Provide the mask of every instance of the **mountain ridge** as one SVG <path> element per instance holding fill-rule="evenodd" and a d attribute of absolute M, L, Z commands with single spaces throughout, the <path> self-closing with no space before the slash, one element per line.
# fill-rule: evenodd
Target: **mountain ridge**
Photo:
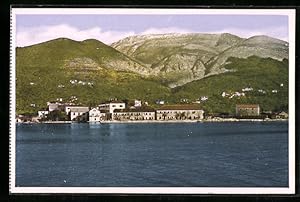
<path fill-rule="evenodd" d="M 277 89 L 279 84 L 284 84 L 282 95 L 286 96 L 287 76 L 286 68 L 289 64 L 285 61 L 288 57 L 288 43 L 280 40 L 264 36 L 259 36 L 246 39 L 230 34 L 167 34 L 162 39 L 160 34 L 150 39 L 143 37 L 136 43 L 135 38 L 131 37 L 131 44 L 127 46 L 121 44 L 130 54 L 123 53 L 127 51 L 118 50 L 95 39 L 89 39 L 82 41 L 77 41 L 65 38 L 60 38 L 30 46 L 16 48 L 17 108 L 18 113 L 37 110 L 38 107 L 44 106 L 46 102 L 60 98 L 66 101 L 71 97 L 76 95 L 82 104 L 92 105 L 111 98 L 126 99 L 140 99 L 154 103 L 156 99 L 162 99 L 172 103 L 177 103 L 186 98 L 196 101 L 200 96 L 209 96 L 213 97 L 208 109 L 216 109 L 213 105 L 219 102 L 220 94 L 224 91 L 237 91 L 248 86 L 268 86 L 268 90 Z M 286 101 L 283 96 L 280 102 L 275 95 L 269 94 L 274 101 L 268 107 L 263 103 L 265 108 L 270 108 L 286 106 Z M 231 78 L 238 88 L 227 84 Z M 253 76 L 246 71 L 254 71 Z M 246 99 L 252 103 L 255 99 Z M 269 67 L 270 73 L 264 69 Z M 250 74 L 254 79 L 248 79 Z M 232 103 L 244 100 L 243 98 Z M 212 89 L 215 83 L 216 89 Z M 228 102 L 226 106 L 232 106 Z M 251 96 L 262 96 L 255 94 Z M 132 44 L 137 44 L 133 48 Z"/>
<path fill-rule="evenodd" d="M 216 74 L 226 73 L 227 71 L 224 67 L 226 60 L 230 57 L 246 58 L 252 55 L 255 55 L 266 58 L 270 57 L 274 59 L 281 60 L 288 57 L 288 43 L 278 39 L 263 35 L 246 38 L 242 38 L 229 33 L 215 34 L 206 34 L 193 33 L 189 34 L 159 34 L 153 35 L 131 36 L 114 43 L 111 46 L 136 60 L 141 62 L 144 66 L 153 68 L 150 74 L 163 77 L 167 80 L 177 75 L 169 75 L 170 72 L 178 71 L 182 74 L 177 76 L 177 82 L 170 81 L 168 85 L 172 88 Z"/>

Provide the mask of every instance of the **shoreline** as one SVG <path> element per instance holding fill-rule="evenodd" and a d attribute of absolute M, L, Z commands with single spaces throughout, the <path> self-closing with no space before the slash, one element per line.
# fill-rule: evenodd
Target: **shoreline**
<path fill-rule="evenodd" d="M 120 123 L 128 124 L 129 123 L 206 123 L 225 122 L 279 122 L 288 121 L 288 119 L 235 119 L 229 118 L 231 119 L 214 119 L 194 120 L 135 120 L 117 121 L 113 120 L 113 121 L 90 122 L 89 121 L 85 122 L 65 121 L 54 121 L 34 122 L 17 122 L 15 123 L 24 124 L 69 124 L 76 123 L 101 124 Z"/>

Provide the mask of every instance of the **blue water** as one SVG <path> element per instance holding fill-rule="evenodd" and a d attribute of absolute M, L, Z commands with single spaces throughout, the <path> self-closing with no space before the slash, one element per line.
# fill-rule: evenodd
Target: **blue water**
<path fill-rule="evenodd" d="M 16 186 L 146 186 L 150 187 L 169 186 L 202 186 L 251 187 L 255 186 L 288 187 L 288 122 L 231 122 L 229 123 L 179 123 L 111 124 L 17 124 L 16 159 Z"/>

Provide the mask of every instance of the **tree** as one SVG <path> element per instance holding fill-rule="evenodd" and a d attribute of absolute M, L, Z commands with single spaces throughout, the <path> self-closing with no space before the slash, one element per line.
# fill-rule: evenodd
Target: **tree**
<path fill-rule="evenodd" d="M 48 114 L 47 119 L 47 120 L 56 121 L 64 121 L 68 120 L 68 116 L 63 112 L 59 110 L 55 110 L 53 111 L 52 111 Z"/>

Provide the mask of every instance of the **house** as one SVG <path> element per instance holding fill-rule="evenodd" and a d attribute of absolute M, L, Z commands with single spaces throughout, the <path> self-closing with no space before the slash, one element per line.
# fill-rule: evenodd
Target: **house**
<path fill-rule="evenodd" d="M 55 103 L 47 102 L 49 112 L 56 110 L 60 109 L 59 108 L 59 104 L 57 103 Z"/>
<path fill-rule="evenodd" d="M 147 107 L 140 107 L 142 108 L 126 109 L 116 109 L 113 114 L 113 120 L 117 120 L 121 121 L 128 120 L 155 120 L 155 111 L 153 108 Z"/>
<path fill-rule="evenodd" d="M 49 111 L 45 110 L 42 110 L 38 111 L 38 116 L 39 118 L 43 118 L 47 117 L 47 116 L 49 113 Z"/>
<path fill-rule="evenodd" d="M 88 117 L 89 107 L 77 106 L 66 106 L 65 109 L 66 114 L 69 115 L 71 121 L 77 120 L 80 121 L 87 121 L 88 119 Z"/>
<path fill-rule="evenodd" d="M 105 120 L 106 120 L 106 113 L 103 111 L 101 111 L 97 108 L 92 108 L 89 112 L 89 122 L 99 122 Z"/>
<path fill-rule="evenodd" d="M 200 107 L 200 105 L 192 104 L 188 105 L 170 105 L 164 106 L 159 109 L 157 109 L 156 115 L 156 119 L 159 120 L 200 120 L 204 118 L 204 112 Z"/>
<path fill-rule="evenodd" d="M 48 110 L 50 112 L 57 110 L 63 111 L 65 108 L 65 104 L 62 104 L 58 102 L 47 102 Z M 61 100 L 60 99 L 62 100 L 62 98 L 58 98 L 57 100 Z"/>
<path fill-rule="evenodd" d="M 112 114 L 113 113 L 115 109 L 125 109 L 125 104 L 124 102 L 112 101 L 111 102 L 100 104 L 99 107 L 100 110 L 103 110 L 107 111 Z"/>
<path fill-rule="evenodd" d="M 186 98 L 183 98 L 179 101 L 182 103 L 188 103 L 189 101 L 190 100 Z"/>
<path fill-rule="evenodd" d="M 277 119 L 288 119 L 288 113 L 287 113 L 283 111 L 278 114 L 276 116 Z"/>
<path fill-rule="evenodd" d="M 17 123 L 21 123 L 25 121 L 25 116 L 23 115 L 16 115 L 16 121 Z"/>
<path fill-rule="evenodd" d="M 236 115 L 239 116 L 259 116 L 260 114 L 260 106 L 257 104 L 240 104 L 236 105 Z"/>
<path fill-rule="evenodd" d="M 134 107 L 141 107 L 142 105 L 142 104 L 141 100 L 135 100 L 134 103 Z"/>
<path fill-rule="evenodd" d="M 165 101 L 163 100 L 156 100 L 156 104 L 160 105 L 164 105 L 165 103 Z"/>
<path fill-rule="evenodd" d="M 245 87 L 247 88 L 243 88 L 242 91 L 244 92 L 253 91 L 253 88 L 251 87 Z"/>

